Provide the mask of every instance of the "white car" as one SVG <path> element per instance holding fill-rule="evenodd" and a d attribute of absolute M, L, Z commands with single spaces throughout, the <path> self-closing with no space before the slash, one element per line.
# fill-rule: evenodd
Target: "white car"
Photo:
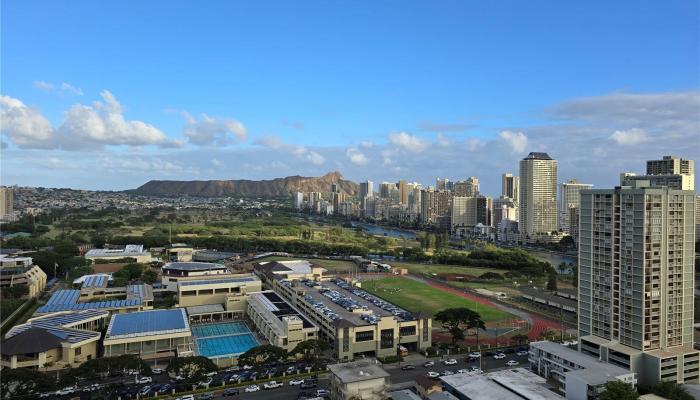
<path fill-rule="evenodd" d="M 508 366 L 515 366 L 519 365 L 519 362 L 515 360 L 510 360 L 505 364 Z"/>
<path fill-rule="evenodd" d="M 253 367 L 249 365 L 244 365 L 243 368 L 245 370 L 249 370 L 253 369 Z"/>
<path fill-rule="evenodd" d="M 528 351 L 524 351 L 523 349 L 523 351 L 519 351 L 515 354 L 518 356 L 526 356 L 530 353 Z"/>
<path fill-rule="evenodd" d="M 91 392 L 99 389 L 100 387 L 101 386 L 97 383 L 84 387 L 82 391 L 85 392 Z"/>
<path fill-rule="evenodd" d="M 459 362 L 455 359 L 451 358 L 452 359 L 447 359 L 442 362 L 446 365 L 455 365 Z"/>
<path fill-rule="evenodd" d="M 152 378 L 148 376 L 146 376 L 136 377 L 135 381 L 137 384 L 152 383 Z"/>
<path fill-rule="evenodd" d="M 251 386 L 247 386 L 244 391 L 249 393 L 252 392 L 256 392 L 260 390 L 260 387 L 257 385 L 249 385 Z"/>
<path fill-rule="evenodd" d="M 436 372 L 432 371 L 430 371 L 427 373 L 427 377 L 434 379 L 440 377 L 440 374 Z"/>
<path fill-rule="evenodd" d="M 238 381 L 238 379 L 241 377 L 237 374 L 234 374 L 230 376 L 229 381 L 229 382 L 233 382 Z"/>
<path fill-rule="evenodd" d="M 71 386 L 60 389 L 56 393 L 56 395 L 64 395 L 73 394 L 76 392 L 77 388 L 76 386 Z"/>
<path fill-rule="evenodd" d="M 493 356 L 494 359 L 502 359 L 506 357 L 507 356 L 503 353 L 498 353 Z"/>
<path fill-rule="evenodd" d="M 159 368 L 154 368 L 153 370 L 152 368 L 152 373 L 158 375 L 163 374 L 161 373 L 166 372 L 163 369 Z"/>
<path fill-rule="evenodd" d="M 197 384 L 201 387 L 207 387 L 213 382 L 213 378 L 212 377 L 208 377 L 203 381 L 201 381 Z"/>
<path fill-rule="evenodd" d="M 425 367 L 431 367 L 435 365 L 435 362 L 433 361 L 429 361 L 425 363 L 422 365 Z"/>
<path fill-rule="evenodd" d="M 180 397 L 176 398 L 176 400 L 195 400 L 195 399 L 194 395 L 189 394 L 191 395 L 187 395 Z"/>
<path fill-rule="evenodd" d="M 330 391 L 325 389 L 318 389 L 316 392 L 316 396 L 319 397 L 326 397 L 330 395 Z"/>
<path fill-rule="evenodd" d="M 204 375 L 207 377 L 212 377 L 216 376 L 218 372 L 214 371 L 215 372 L 210 372 Z"/>
<path fill-rule="evenodd" d="M 473 368 L 470 368 L 470 372 L 480 374 L 484 372 L 479 368 L 475 367 L 471 367 Z"/>
<path fill-rule="evenodd" d="M 238 372 L 240 369 L 241 368 L 237 366 L 233 366 L 228 368 L 224 371 L 229 372 Z"/>
<path fill-rule="evenodd" d="M 453 372 L 449 370 L 446 370 L 441 373 L 442 376 L 447 376 L 454 375 L 454 372 Z"/>
<path fill-rule="evenodd" d="M 288 385 L 293 386 L 295 386 L 300 385 L 304 383 L 304 379 L 293 379 L 288 382 Z"/>
<path fill-rule="evenodd" d="M 457 373 L 461 374 L 465 373 L 469 373 L 469 370 L 465 369 L 460 369 L 456 371 Z"/>
<path fill-rule="evenodd" d="M 469 358 L 479 358 L 481 357 L 481 353 L 477 352 L 473 352 L 468 355 Z"/>
<path fill-rule="evenodd" d="M 281 382 L 271 381 L 266 383 L 263 386 L 264 389 L 272 389 L 282 387 L 285 385 Z"/>

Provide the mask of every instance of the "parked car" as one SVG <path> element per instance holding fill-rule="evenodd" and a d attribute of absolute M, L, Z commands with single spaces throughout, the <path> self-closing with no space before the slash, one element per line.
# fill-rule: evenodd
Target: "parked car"
<path fill-rule="evenodd" d="M 502 353 L 498 353 L 493 356 L 494 359 L 502 359 L 506 357 L 506 355 Z"/>
<path fill-rule="evenodd" d="M 205 376 L 208 377 L 212 377 L 216 376 L 218 372 L 214 371 L 208 373 L 206 373 Z"/>
<path fill-rule="evenodd" d="M 253 367 L 249 365 L 244 365 L 243 368 L 245 370 L 249 370 L 253 369 Z"/>
<path fill-rule="evenodd" d="M 139 393 L 141 396 L 145 396 L 151 391 L 151 387 L 150 385 L 146 385 L 141 389 Z"/>
<path fill-rule="evenodd" d="M 440 374 L 436 372 L 432 371 L 430 371 L 427 373 L 427 377 L 432 378 L 430 379 L 435 379 L 440 377 Z"/>
<path fill-rule="evenodd" d="M 330 395 L 330 391 L 326 389 L 318 389 L 316 392 L 316 396 L 319 397 L 327 397 Z"/>
<path fill-rule="evenodd" d="M 214 396 L 213 394 L 207 393 L 205 394 L 203 394 L 197 397 L 197 400 L 213 400 Z"/>
<path fill-rule="evenodd" d="M 305 389 L 315 388 L 317 386 L 317 382 L 313 381 L 305 380 L 305 382 L 300 385 L 300 388 Z"/>
<path fill-rule="evenodd" d="M 454 372 L 453 372 L 449 370 L 446 370 L 441 373 L 442 376 L 447 376 L 454 375 Z"/>
<path fill-rule="evenodd" d="M 527 351 L 523 351 L 521 350 L 516 353 L 517 356 L 526 356 L 530 353 Z"/>
<path fill-rule="evenodd" d="M 304 383 L 304 379 L 293 379 L 288 382 L 288 385 L 292 386 L 296 386 L 301 385 Z"/>
<path fill-rule="evenodd" d="M 249 393 L 254 392 L 256 392 L 260 390 L 260 387 L 257 385 L 250 385 L 245 388 L 245 392 Z"/>
<path fill-rule="evenodd" d="M 201 381 L 197 384 L 201 387 L 207 387 L 213 382 L 213 378 L 212 377 L 208 377 L 203 381 Z"/>
<path fill-rule="evenodd" d="M 452 358 L 451 358 L 443 361 L 444 365 L 455 365 L 459 362 L 456 359 Z"/>
<path fill-rule="evenodd" d="M 87 386 L 82 389 L 83 392 L 91 392 L 99 389 L 100 387 L 101 386 L 97 383 L 93 383 L 95 384 L 89 385 Z"/>
<path fill-rule="evenodd" d="M 291 374 L 295 372 L 296 370 L 297 369 L 293 366 L 291 366 L 286 369 L 286 374 Z"/>
<path fill-rule="evenodd" d="M 422 365 L 425 367 L 431 367 L 435 365 L 435 362 L 433 361 L 428 361 Z"/>
<path fill-rule="evenodd" d="M 73 394 L 76 392 L 77 388 L 76 386 L 68 386 L 70 387 L 65 387 L 61 389 L 56 392 L 56 395 L 64 395 Z"/>
<path fill-rule="evenodd" d="M 272 381 L 265 383 L 263 386 L 264 389 L 272 389 L 282 387 L 285 385 L 282 382 Z"/>
<path fill-rule="evenodd" d="M 163 384 L 158 391 L 160 393 L 168 393 L 172 390 L 173 386 L 167 383 L 165 384 Z"/>
<path fill-rule="evenodd" d="M 176 398 L 176 400 L 195 400 L 195 399 L 194 395 L 188 394 L 190 395 L 185 395 L 181 397 Z"/>
<path fill-rule="evenodd" d="M 401 367 L 401 369 L 405 371 L 410 370 L 416 369 L 415 368 L 415 366 L 411 364 L 407 364 Z"/>
<path fill-rule="evenodd" d="M 135 378 L 135 382 L 138 384 L 152 383 L 152 378 L 148 376 L 140 376 L 142 377 L 137 377 Z"/>
<path fill-rule="evenodd" d="M 235 388 L 228 388 L 223 392 L 223 396 L 226 397 L 234 396 L 239 395 L 240 392 L 239 389 Z"/>
<path fill-rule="evenodd" d="M 508 366 L 515 366 L 519 365 L 519 362 L 515 360 L 510 360 L 505 364 Z"/>
<path fill-rule="evenodd" d="M 228 368 L 224 371 L 229 372 L 237 372 L 241 369 L 240 368 L 239 366 L 233 366 Z"/>
<path fill-rule="evenodd" d="M 473 352 L 468 355 L 469 358 L 473 358 L 477 359 L 481 357 L 481 353 L 477 352 Z"/>
<path fill-rule="evenodd" d="M 159 368 L 155 368 L 151 370 L 153 374 L 159 375 L 163 373 L 164 371 L 163 369 Z"/>

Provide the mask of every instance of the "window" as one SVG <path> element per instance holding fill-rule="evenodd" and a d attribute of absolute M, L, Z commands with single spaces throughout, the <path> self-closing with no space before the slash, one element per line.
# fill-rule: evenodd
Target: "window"
<path fill-rule="evenodd" d="M 193 291 L 185 291 L 181 292 L 181 295 L 184 296 L 194 296 L 196 295 L 196 291 L 192 290 Z"/>
<path fill-rule="evenodd" d="M 349 350 L 349 329 L 348 327 L 344 327 L 343 330 L 343 352 L 348 352 Z"/>
<path fill-rule="evenodd" d="M 405 327 L 401 327 L 400 330 L 400 336 L 403 337 L 408 336 L 412 336 L 416 335 L 416 326 L 407 326 Z"/>
<path fill-rule="evenodd" d="M 380 335 L 380 348 L 385 349 L 394 347 L 394 330 L 392 329 L 382 329 Z"/>
<path fill-rule="evenodd" d="M 370 341 L 374 339 L 374 331 L 363 331 L 361 332 L 356 332 L 355 342 L 361 342 Z"/>
<path fill-rule="evenodd" d="M 213 289 L 203 289 L 205 290 L 200 290 L 198 293 L 198 295 L 209 295 L 213 294 Z"/>
<path fill-rule="evenodd" d="M 75 349 L 75 356 L 77 356 L 81 355 L 82 351 L 82 349 L 83 348 L 79 347 Z"/>
<path fill-rule="evenodd" d="M 215 289 L 215 293 L 229 293 L 229 289 L 227 288 L 217 288 L 219 289 Z"/>

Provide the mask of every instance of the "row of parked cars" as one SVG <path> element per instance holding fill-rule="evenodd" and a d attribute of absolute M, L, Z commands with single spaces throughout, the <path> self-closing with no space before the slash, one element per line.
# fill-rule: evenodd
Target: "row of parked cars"
<path fill-rule="evenodd" d="M 366 300 L 378 307 L 391 313 L 395 316 L 403 320 L 412 320 L 412 314 L 391 303 L 369 293 L 361 289 L 353 287 L 342 279 L 334 278 L 332 282 L 344 289 L 349 291 L 355 295 Z"/>

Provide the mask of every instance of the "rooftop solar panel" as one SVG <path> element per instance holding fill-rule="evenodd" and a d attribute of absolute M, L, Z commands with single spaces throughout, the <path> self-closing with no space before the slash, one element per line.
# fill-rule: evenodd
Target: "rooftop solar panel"
<path fill-rule="evenodd" d="M 184 309 L 172 309 L 170 310 L 156 310 L 114 315 L 107 331 L 107 337 L 112 337 L 126 335 L 134 335 L 157 334 L 164 331 L 185 330 L 189 331 L 189 325 L 186 314 Z"/>

